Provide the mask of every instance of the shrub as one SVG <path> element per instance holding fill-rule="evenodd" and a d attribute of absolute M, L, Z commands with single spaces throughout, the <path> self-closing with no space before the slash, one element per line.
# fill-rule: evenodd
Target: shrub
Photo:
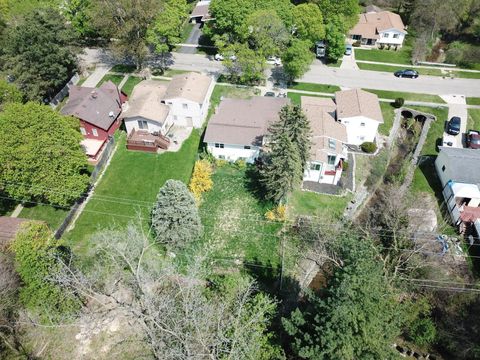
<path fill-rule="evenodd" d="M 343 171 L 347 171 L 349 168 L 349 163 L 347 161 L 343 161 L 342 166 Z"/>
<path fill-rule="evenodd" d="M 360 147 L 361 147 L 362 151 L 366 153 L 374 153 L 377 149 L 377 147 L 375 143 L 373 142 L 365 142 L 363 143 L 362 143 Z"/>
<path fill-rule="evenodd" d="M 409 337 L 413 340 L 416 345 L 425 346 L 434 343 L 437 335 L 437 333 L 435 325 L 430 318 L 419 318 L 414 321 L 411 325 L 409 331 Z"/>
<path fill-rule="evenodd" d="M 399 97 L 397 98 L 396 98 L 394 102 L 392 104 L 393 107 L 398 108 L 402 107 L 403 106 L 405 101 L 404 98 L 400 97 Z"/>
<path fill-rule="evenodd" d="M 228 164 L 228 161 L 224 159 L 216 159 L 215 161 L 215 165 L 220 168 Z"/>
<path fill-rule="evenodd" d="M 211 164 L 206 160 L 200 160 L 195 163 L 193 174 L 189 184 L 189 188 L 196 200 L 197 204 L 201 201 L 202 194 L 207 191 L 211 190 L 213 183 L 211 178 L 213 171 Z"/>
<path fill-rule="evenodd" d="M 242 170 L 246 169 L 246 162 L 247 161 L 243 160 L 240 159 L 235 162 L 235 166 L 240 170 Z"/>
<path fill-rule="evenodd" d="M 279 205 L 273 209 L 266 212 L 265 214 L 265 218 L 270 221 L 275 221 L 282 222 L 286 220 L 286 213 L 287 209 L 286 205 Z"/>
<path fill-rule="evenodd" d="M 351 45 L 354 47 L 360 47 L 361 46 L 361 42 L 357 40 L 358 41 L 356 41 Z"/>

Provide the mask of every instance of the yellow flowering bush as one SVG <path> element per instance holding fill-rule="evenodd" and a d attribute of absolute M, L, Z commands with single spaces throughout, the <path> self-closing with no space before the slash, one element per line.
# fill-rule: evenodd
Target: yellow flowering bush
<path fill-rule="evenodd" d="M 207 191 L 211 190 L 213 183 L 211 177 L 213 172 L 213 168 L 209 162 L 205 160 L 200 160 L 195 163 L 193 174 L 189 184 L 189 189 L 194 196 L 198 204 L 201 200 L 202 194 Z"/>
<path fill-rule="evenodd" d="M 265 218 L 270 221 L 275 221 L 282 222 L 286 220 L 286 211 L 287 209 L 286 205 L 278 205 L 277 207 L 273 209 L 266 212 L 265 214 Z"/>

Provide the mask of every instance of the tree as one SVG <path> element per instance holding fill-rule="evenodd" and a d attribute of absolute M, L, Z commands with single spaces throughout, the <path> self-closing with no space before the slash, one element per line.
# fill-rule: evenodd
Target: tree
<path fill-rule="evenodd" d="M 339 30 L 343 33 L 345 33 L 353 27 L 358 21 L 358 15 L 360 12 L 360 8 L 358 0 L 313 0 L 319 7 L 323 13 L 323 17 L 325 21 L 330 22 L 330 19 L 334 17 L 339 17 L 341 26 Z M 328 28 L 326 33 L 328 34 Z"/>
<path fill-rule="evenodd" d="M 317 41 L 325 38 L 325 27 L 323 23 L 323 16 L 318 6 L 312 3 L 308 3 L 306 4 L 301 4 L 293 8 L 292 13 L 294 21 L 294 33 L 300 40 L 309 40 L 311 48 Z"/>
<path fill-rule="evenodd" d="M 2 110 L 4 105 L 8 103 L 15 102 L 21 102 L 23 98 L 22 94 L 15 85 L 11 84 L 10 84 L 4 80 L 0 80 L 0 111 Z"/>
<path fill-rule="evenodd" d="M 333 16 L 327 20 L 329 21 L 326 26 L 327 59 L 332 62 L 336 62 L 342 57 L 345 50 L 345 42 L 342 19 L 337 16 Z"/>
<path fill-rule="evenodd" d="M 235 83 L 254 85 L 264 78 L 265 62 L 265 57 L 261 54 L 249 48 L 246 44 L 237 43 L 226 47 L 223 53 L 226 57 L 224 63 L 224 65 L 229 75 L 231 81 Z M 235 58 L 231 58 L 234 54 Z"/>
<path fill-rule="evenodd" d="M 3 54 L 1 58 L 2 67 L 7 74 L 13 77 L 15 83 L 28 100 L 44 101 L 51 98 L 61 89 L 74 73 L 77 68 L 77 59 L 72 50 L 72 45 L 75 41 L 74 32 L 65 25 L 65 19 L 53 9 L 46 8 L 31 12 L 20 22 L 7 28 L 3 45 Z"/>
<path fill-rule="evenodd" d="M 292 349 L 299 357 L 307 359 L 393 359 L 397 356 L 391 346 L 395 339 L 400 334 L 403 308 L 395 300 L 395 292 L 387 285 L 381 266 L 376 260 L 378 252 L 370 240 L 357 238 L 348 234 L 341 234 L 338 247 L 339 255 L 343 262 L 343 266 L 334 268 L 333 278 L 329 280 L 325 295 L 321 298 L 313 294 L 309 294 L 309 301 L 306 308 L 294 310 L 288 319 L 283 319 L 284 328 L 292 338 Z"/>
<path fill-rule="evenodd" d="M 160 11 L 162 5 L 161 0 L 145 0 L 141 1 L 121 0 L 99 0 L 94 2 L 90 12 L 95 28 L 98 29 L 103 36 L 114 39 L 110 44 L 114 53 L 122 62 L 130 60 L 134 62 L 138 69 L 142 67 L 148 54 L 147 40 L 146 36 L 147 30 Z"/>
<path fill-rule="evenodd" d="M 183 248 L 193 241 L 198 239 L 201 235 L 202 231 L 202 226 L 194 198 L 185 185 L 181 181 L 175 180 L 168 180 L 160 190 L 157 197 L 157 201 L 152 212 L 152 225 L 155 232 L 155 237 L 158 242 L 169 245 L 174 248 Z"/>
<path fill-rule="evenodd" d="M 20 200 L 46 202 L 63 206 L 71 204 L 81 196 L 87 188 L 89 183 L 89 177 L 86 172 L 87 164 L 86 157 L 80 145 L 82 138 L 78 130 L 78 120 L 61 115 L 49 106 L 32 103 L 22 104 L 12 103 L 6 105 L 0 116 L 0 190 L 14 198 Z"/>
<path fill-rule="evenodd" d="M 23 285 L 20 290 L 20 299 L 27 308 L 38 311 L 43 317 L 53 319 L 75 311 L 79 309 L 80 303 L 78 298 L 70 293 L 63 290 L 54 280 L 55 274 L 59 272 L 61 268 L 59 259 L 65 258 L 68 254 L 68 249 L 64 247 L 60 247 L 45 223 L 35 222 L 23 224 L 11 246 L 15 256 L 16 269 L 22 280 Z"/>
<path fill-rule="evenodd" d="M 92 4 L 91 0 L 66 0 L 64 4 L 63 10 L 66 18 L 71 22 L 72 26 L 78 34 L 82 37 L 90 37 L 98 35 L 93 25 L 90 10 Z"/>
<path fill-rule="evenodd" d="M 186 0 L 167 0 L 161 13 L 157 17 L 147 32 L 147 39 L 154 47 L 156 52 L 160 54 L 167 53 L 172 47 L 172 46 L 181 42 L 181 37 L 183 26 L 188 16 L 189 9 Z"/>
<path fill-rule="evenodd" d="M 290 80 L 292 81 L 300 77 L 308 71 L 310 65 L 314 58 L 314 55 L 310 49 L 310 42 L 307 40 L 303 40 L 293 39 L 290 45 L 284 53 L 283 52 L 282 59 L 283 67 L 284 71 Z"/>

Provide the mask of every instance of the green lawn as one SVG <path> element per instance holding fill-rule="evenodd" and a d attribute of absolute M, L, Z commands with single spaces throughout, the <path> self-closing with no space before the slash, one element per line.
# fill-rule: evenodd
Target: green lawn
<path fill-rule="evenodd" d="M 354 48 L 355 55 L 355 59 L 358 60 L 372 61 L 390 63 L 402 64 L 411 65 L 411 47 L 405 44 L 402 48 L 396 51 L 392 50 L 386 50 L 374 49 L 370 50 Z"/>
<path fill-rule="evenodd" d="M 297 190 L 292 195 L 288 203 L 289 217 L 293 219 L 297 216 L 302 215 L 319 217 L 328 220 L 334 220 L 341 217 L 348 202 L 351 198 L 351 195 L 343 196 L 332 196 L 305 191 Z"/>
<path fill-rule="evenodd" d="M 177 179 L 188 183 L 197 153 L 200 135 L 195 129 L 178 152 L 168 152 L 159 155 L 145 152 L 129 151 L 125 148 L 126 138 L 124 133 L 119 137 L 117 150 L 113 157 L 110 164 L 96 188 L 94 194 L 77 221 L 73 230 L 64 236 L 77 251 L 84 254 L 88 247 L 88 243 L 92 234 L 101 229 L 112 227 L 124 226 L 132 222 L 141 222 L 145 227 L 148 223 L 152 205 L 160 188 L 167 179 Z"/>
<path fill-rule="evenodd" d="M 297 105 L 301 105 L 301 98 L 302 96 L 319 97 L 325 97 L 323 96 L 314 95 L 308 94 L 304 94 L 292 92 L 288 92 L 287 95 L 287 97 L 291 99 L 292 103 Z"/>
<path fill-rule="evenodd" d="M 28 219 L 45 221 L 47 223 L 51 230 L 55 230 L 61 225 L 65 218 L 69 210 L 64 207 L 55 207 L 47 205 L 35 205 L 33 204 L 29 205 L 27 204 L 21 212 L 19 217 Z"/>
<path fill-rule="evenodd" d="M 417 70 L 420 75 L 437 76 L 445 76 L 450 77 L 450 76 L 462 78 L 467 78 L 480 79 L 480 73 L 453 70 L 448 72 L 444 72 L 437 68 L 428 68 L 412 67 L 408 67 Z M 402 69 L 401 67 L 381 64 L 374 64 L 357 62 L 358 67 L 363 70 L 379 71 L 393 73 L 398 70 Z"/>
<path fill-rule="evenodd" d="M 109 71 L 116 73 L 125 73 L 125 74 L 134 72 L 136 70 L 136 66 L 134 65 L 116 64 L 118 65 L 113 66 L 111 70 Z"/>
<path fill-rule="evenodd" d="M 480 130 L 480 109 L 468 109 L 468 117 L 467 130 L 470 129 Z"/>
<path fill-rule="evenodd" d="M 200 213 L 205 231 L 205 235 L 201 244 L 201 248 L 210 250 L 211 255 L 218 263 L 232 269 L 234 259 L 242 260 L 249 263 L 267 265 L 278 268 L 281 260 L 279 246 L 280 242 L 278 234 L 282 226 L 280 223 L 266 221 L 264 215 L 272 206 L 262 202 L 253 194 L 249 185 L 250 181 L 246 171 L 238 169 L 233 165 L 227 165 L 217 168 L 212 178 L 214 184 L 212 190 L 204 194 L 203 200 L 200 209 Z"/>
<path fill-rule="evenodd" d="M 443 137 L 443 133 L 445 128 L 445 122 L 448 117 L 448 108 L 444 107 L 433 108 L 429 107 L 413 106 L 409 106 L 410 108 L 435 115 L 438 119 L 432 123 L 429 130 L 426 141 L 422 150 L 421 155 L 438 155 L 437 146 L 437 142 Z"/>
<path fill-rule="evenodd" d="M 181 43 L 185 43 L 187 40 L 195 24 L 187 22 L 184 26 L 182 30 L 181 39 Z"/>
<path fill-rule="evenodd" d="M 466 100 L 467 104 L 470 105 L 480 105 L 480 97 L 468 97 Z"/>
<path fill-rule="evenodd" d="M 80 86 L 86 81 L 88 77 L 86 77 L 82 75 L 81 75 L 79 80 L 76 85 L 79 86 Z"/>
<path fill-rule="evenodd" d="M 126 94 L 129 96 L 130 96 L 135 86 L 142 81 L 142 78 L 133 76 L 130 76 L 123 86 L 121 90 Z"/>
<path fill-rule="evenodd" d="M 395 99 L 402 96 L 405 100 L 416 101 L 431 102 L 438 103 L 445 103 L 440 97 L 436 95 L 424 94 L 410 93 L 394 91 L 379 90 L 367 89 L 363 89 L 369 92 L 377 94 L 379 98 L 390 99 Z"/>
<path fill-rule="evenodd" d="M 100 81 L 97 85 L 97 87 L 98 87 L 105 82 L 109 81 L 109 80 L 113 82 L 114 84 L 119 85 L 122 80 L 123 80 L 124 76 L 122 75 L 110 74 L 106 74 Z"/>
<path fill-rule="evenodd" d="M 289 86 L 289 88 L 297 90 L 309 91 L 314 92 L 333 93 L 340 90 L 340 87 L 334 85 L 330 85 L 311 83 L 296 82 Z"/>
<path fill-rule="evenodd" d="M 191 71 L 182 70 L 172 69 L 168 69 L 164 71 L 164 73 L 160 76 L 171 77 L 172 77 L 176 75 L 183 74 L 191 72 Z"/>
<path fill-rule="evenodd" d="M 380 105 L 382 112 L 384 120 L 384 123 L 379 126 L 378 131 L 383 135 L 388 136 L 393 125 L 394 117 L 395 116 L 394 109 L 391 105 L 390 103 L 382 102 L 380 102 Z"/>

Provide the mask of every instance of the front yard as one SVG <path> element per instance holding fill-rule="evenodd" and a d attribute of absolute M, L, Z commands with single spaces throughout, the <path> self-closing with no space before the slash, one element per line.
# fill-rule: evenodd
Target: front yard
<path fill-rule="evenodd" d="M 411 47 L 405 43 L 402 48 L 396 51 L 390 50 L 370 49 L 372 50 L 355 48 L 354 51 L 356 60 L 360 60 L 380 62 L 399 64 L 411 65 Z"/>
<path fill-rule="evenodd" d="M 394 110 L 395 110 L 390 103 L 384 102 L 380 102 L 380 105 L 384 121 L 384 123 L 379 125 L 378 129 L 379 133 L 383 135 L 388 136 L 393 125 L 395 114 Z"/>
<path fill-rule="evenodd" d="M 467 131 L 470 129 L 480 130 L 480 109 L 468 109 L 468 116 Z"/>

